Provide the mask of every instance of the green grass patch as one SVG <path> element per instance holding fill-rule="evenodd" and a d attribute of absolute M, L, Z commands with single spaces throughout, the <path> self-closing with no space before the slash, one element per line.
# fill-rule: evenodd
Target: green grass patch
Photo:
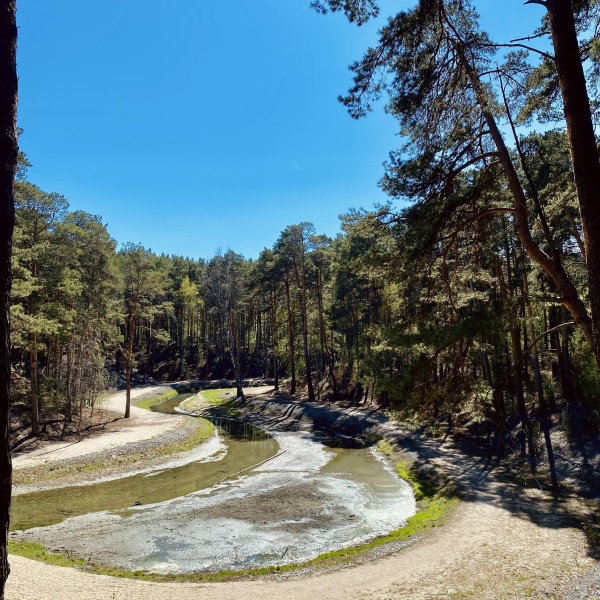
<path fill-rule="evenodd" d="M 400 460 L 395 463 L 395 469 L 398 475 L 412 486 L 416 501 L 430 500 L 436 497 L 436 488 L 433 482 L 421 477 L 419 477 L 411 467 L 403 461 Z"/>
<path fill-rule="evenodd" d="M 143 398 L 137 401 L 135 401 L 135 405 L 140 408 L 146 409 L 148 410 L 152 406 L 166 401 L 177 396 L 180 392 L 174 389 L 171 389 L 166 392 L 157 396 L 153 396 L 149 398 Z"/>
<path fill-rule="evenodd" d="M 9 553 L 30 559 L 44 562 L 51 565 L 65 567 L 81 567 L 88 564 L 84 561 L 65 553 L 56 553 L 48 551 L 41 543 L 35 542 L 26 542 L 10 539 L 8 540 L 8 549 Z"/>
<path fill-rule="evenodd" d="M 395 470 L 399 477 L 411 485 L 417 502 L 428 500 L 432 500 L 442 493 L 445 487 L 444 482 L 439 480 L 434 481 L 430 476 L 426 476 L 421 472 L 414 468 L 414 462 L 402 457 L 394 448 L 390 443 L 385 440 L 380 440 L 377 445 L 377 449 L 388 457 L 395 459 Z"/>
<path fill-rule="evenodd" d="M 235 397 L 236 392 L 235 388 L 229 388 L 225 389 L 209 389 L 201 391 L 200 394 L 206 399 L 209 404 L 214 405 L 218 405 L 231 400 Z"/>
<path fill-rule="evenodd" d="M 181 408 L 189 412 L 194 413 L 202 411 L 208 411 L 216 415 L 233 418 L 238 417 L 240 413 L 238 406 L 234 403 L 236 391 L 234 387 L 225 389 L 209 389 L 200 391 L 194 396 L 181 403 Z"/>

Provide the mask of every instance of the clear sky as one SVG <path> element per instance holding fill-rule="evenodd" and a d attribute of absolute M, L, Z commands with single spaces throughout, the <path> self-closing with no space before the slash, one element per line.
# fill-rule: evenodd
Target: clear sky
<path fill-rule="evenodd" d="M 170 0 L 20 0 L 19 5 L 19 54 L 21 147 L 33 164 L 29 177 L 44 190 L 64 194 L 72 207 L 101 215 L 117 243 L 139 242 L 156 252 L 210 258 L 220 246 L 255 259 L 262 248 L 272 246 L 284 226 L 304 221 L 314 222 L 318 232 L 334 236 L 339 229 L 338 215 L 353 207 L 369 207 L 386 199 L 377 186 L 388 152 L 399 145 L 396 122 L 381 111 L 354 122 L 335 98 L 347 91 L 352 79 L 346 67 L 376 41 L 377 30 L 391 13 L 414 4 L 406 0 L 382 2 L 382 18 L 358 29 L 339 15 L 320 16 L 309 8 L 309 0 Z M 483 24 L 497 42 L 529 34 L 538 25 L 542 6 L 523 6 L 522 0 L 477 0 Z"/>

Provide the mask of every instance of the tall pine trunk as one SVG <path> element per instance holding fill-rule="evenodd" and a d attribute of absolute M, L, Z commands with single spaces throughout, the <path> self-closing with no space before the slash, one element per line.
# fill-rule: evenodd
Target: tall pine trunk
<path fill-rule="evenodd" d="M 548 11 L 556 67 L 562 98 L 573 167 L 573 171 L 579 204 L 584 239 L 593 335 L 591 345 L 598 366 L 600 369 L 600 203 L 598 195 L 600 188 L 600 161 L 583 67 L 577 37 L 571 0 L 547 0 L 545 4 Z"/>
<path fill-rule="evenodd" d="M 245 398 L 242 383 L 241 360 L 241 341 L 240 334 L 239 313 L 236 305 L 238 301 L 234 300 L 234 306 L 232 307 L 230 321 L 229 325 L 230 329 L 229 336 L 231 341 L 230 348 L 230 354 L 234 369 L 234 374 L 236 385 L 236 397 L 243 401 Z"/>
<path fill-rule="evenodd" d="M 136 316 L 134 312 L 129 315 L 128 324 L 128 333 L 126 357 L 126 404 L 124 418 L 130 418 L 131 394 L 131 378 L 133 359 L 133 341 L 134 337 Z"/>
<path fill-rule="evenodd" d="M 278 372 L 277 349 L 277 327 L 276 308 L 275 295 L 274 291 L 271 291 L 270 298 L 271 326 L 273 357 L 273 367 L 274 387 L 275 391 L 279 391 L 279 376 Z"/>
<path fill-rule="evenodd" d="M 16 50 L 17 36 L 15 0 L 0 0 L 0 83 L 0 164 L 0 600 L 4 599 L 5 584 L 10 571 L 8 560 L 8 539 L 12 468 L 9 443 L 10 405 L 10 305 L 12 237 L 14 226 L 14 180 L 18 149 L 17 140 L 16 117 L 18 81 L 16 71 Z"/>
<path fill-rule="evenodd" d="M 302 291 L 301 316 L 303 345 L 305 365 L 305 369 L 307 384 L 308 397 L 309 401 L 314 402 L 315 398 L 314 389 L 312 380 L 310 360 L 310 356 L 308 336 L 308 322 L 307 307 L 306 292 L 304 288 Z"/>
<path fill-rule="evenodd" d="M 529 295 L 529 291 L 527 279 L 527 275 L 523 274 L 523 294 L 525 301 L 527 328 L 532 341 L 531 349 L 534 372 L 535 387 L 537 392 L 540 414 L 540 420 L 545 442 L 551 479 L 552 487 L 556 488 L 558 484 L 558 480 L 552 443 L 550 433 L 550 420 L 544 394 L 538 350 L 533 314 Z"/>
<path fill-rule="evenodd" d="M 31 432 L 33 436 L 39 436 L 40 432 L 39 415 L 39 404 L 38 381 L 38 364 L 37 341 L 37 334 L 33 331 L 30 335 L 30 381 L 31 403 Z"/>
<path fill-rule="evenodd" d="M 295 357 L 295 337 L 293 317 L 291 305 L 290 285 L 287 279 L 285 281 L 287 308 L 288 334 L 289 338 L 289 347 L 290 365 L 291 375 L 290 394 L 295 394 L 296 390 L 296 380 Z"/>

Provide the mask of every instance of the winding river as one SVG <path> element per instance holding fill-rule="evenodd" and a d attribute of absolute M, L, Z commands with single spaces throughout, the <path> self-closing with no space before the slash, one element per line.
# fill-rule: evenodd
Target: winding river
<path fill-rule="evenodd" d="M 67 550 L 96 563 L 163 573 L 187 573 L 251 568 L 301 562 L 328 551 L 361 543 L 402 526 L 415 511 L 415 503 L 410 486 L 396 476 L 386 463 L 373 450 L 332 448 L 320 437 L 304 432 L 276 432 L 271 436 L 248 424 L 231 421 L 218 423 L 215 438 L 203 446 L 198 458 L 184 465 L 166 463 L 163 468 L 93 485 L 66 488 L 16 496 L 13 502 L 12 527 L 27 530 L 16 534 L 19 539 L 40 541 L 53 550 Z M 183 398 L 179 397 L 153 408 L 170 413 Z"/>

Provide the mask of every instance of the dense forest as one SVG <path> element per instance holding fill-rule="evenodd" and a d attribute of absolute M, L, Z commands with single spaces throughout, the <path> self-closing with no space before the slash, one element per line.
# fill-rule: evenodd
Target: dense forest
<path fill-rule="evenodd" d="M 392 17 L 380 33 L 378 44 L 351 66 L 355 82 L 342 101 L 354 119 L 382 106 L 396 118 L 404 146 L 390 154 L 380 186 L 390 195 L 389 204 L 350 211 L 341 217 L 341 233 L 333 239 L 318 233 L 310 222 L 291 224 L 254 260 L 228 249 L 208 258 L 158 255 L 139 244 L 116 245 L 100 216 L 73 209 L 60 193 L 44 191 L 29 179 L 27 156 L 20 154 L 14 187 L 15 227 L 13 236 L 10 353 L 13 406 L 27 413 L 33 436 L 40 435 L 49 421 L 71 423 L 107 388 L 151 381 L 233 379 L 242 398 L 245 379 L 272 379 L 275 388 L 314 402 L 359 401 L 398 411 L 402 419 L 472 428 L 500 457 L 512 452 L 533 466 L 544 455 L 556 485 L 550 428 L 576 414 L 578 433 L 597 433 L 600 427 L 600 209 L 596 198 L 600 184 L 600 164 L 594 126 L 597 121 L 600 5 L 597 1 L 529 0 L 547 9 L 539 30 L 528 38 L 497 46 L 479 28 L 476 14 L 464 0 L 424 0 Z M 375 2 L 324 0 L 311 3 L 319 12 L 340 11 L 359 25 L 378 12 Z M 535 51 L 531 42 L 550 39 L 553 43 Z"/>
<path fill-rule="evenodd" d="M 272 378 L 276 387 L 318 402 L 342 398 L 372 403 L 428 419 L 464 416 L 487 424 L 498 452 L 504 453 L 506 444 L 535 460 L 537 433 L 549 431 L 549 412 L 559 398 L 599 397 L 595 363 L 589 345 L 558 298 L 555 285 L 525 252 L 511 214 L 503 209 L 511 200 L 500 173 L 486 165 L 457 174 L 443 203 L 422 201 L 399 210 L 391 204 L 370 211 L 354 210 L 342 218 L 342 233 L 333 239 L 318 234 L 310 223 L 291 224 L 255 261 L 228 250 L 206 260 L 156 254 L 140 245 L 128 244 L 118 249 L 99 216 L 70 210 L 65 197 L 43 191 L 27 180 L 26 158 L 22 157 L 16 192 L 16 223 L 13 252 L 12 359 L 15 380 L 30 411 L 32 431 L 36 436 L 47 419 L 71 420 L 106 387 L 136 381 L 190 379 L 235 379 L 243 395 L 242 379 Z M 527 218 L 536 239 L 561 262 L 582 298 L 587 294 L 582 238 L 565 132 L 554 130 L 519 138 L 520 157 L 535 195 Z M 511 439 L 517 421 L 523 434 Z M 398 184 L 388 176 L 386 185 Z"/>

